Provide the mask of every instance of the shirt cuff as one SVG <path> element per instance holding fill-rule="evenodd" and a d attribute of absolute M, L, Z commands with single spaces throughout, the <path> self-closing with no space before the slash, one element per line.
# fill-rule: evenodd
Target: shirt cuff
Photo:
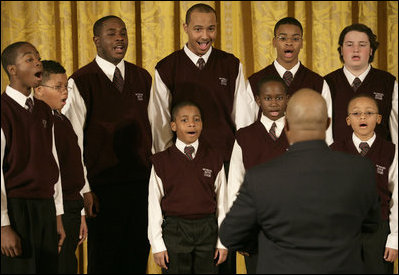
<path fill-rule="evenodd" d="M 398 235 L 396 234 L 389 234 L 387 238 L 386 247 L 398 250 Z"/>
<path fill-rule="evenodd" d="M 9 218 L 8 213 L 1 213 L 1 226 L 8 226 L 10 225 L 10 221 Z"/>
<path fill-rule="evenodd" d="M 167 249 L 165 245 L 163 240 L 159 240 L 161 241 L 157 241 L 153 244 L 151 244 L 152 254 L 158 253 L 164 251 L 168 250 Z"/>
<path fill-rule="evenodd" d="M 228 249 L 224 246 L 223 245 L 221 242 L 219 237 L 218 236 L 217 243 L 216 247 L 220 249 L 226 249 L 226 250 Z"/>

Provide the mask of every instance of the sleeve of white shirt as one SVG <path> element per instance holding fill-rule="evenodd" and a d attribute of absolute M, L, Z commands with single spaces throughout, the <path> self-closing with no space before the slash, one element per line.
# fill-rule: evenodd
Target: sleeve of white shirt
<path fill-rule="evenodd" d="M 154 86 L 151 92 L 148 109 L 148 115 L 151 126 L 152 137 L 153 139 L 152 152 L 155 153 L 163 151 L 167 148 L 172 145 L 172 141 L 173 135 L 172 131 L 170 127 L 171 116 L 170 112 L 171 98 L 171 94 L 169 89 L 163 82 L 157 70 L 155 70 Z"/>
<path fill-rule="evenodd" d="M 389 170 L 389 176 L 388 187 L 392 194 L 390 205 L 390 213 L 389 217 L 390 233 L 387 238 L 386 247 L 392 248 L 398 250 L 398 152 L 397 145 L 395 145 L 395 156 L 392 164 Z"/>
<path fill-rule="evenodd" d="M 9 217 L 8 215 L 7 198 L 5 185 L 3 169 L 3 164 L 5 152 L 6 142 L 5 136 L 2 127 L 1 129 L 1 226 L 5 226 L 10 225 Z"/>
<path fill-rule="evenodd" d="M 87 177 L 87 170 L 84 163 L 83 158 L 83 131 L 85 123 L 86 115 L 87 111 L 85 103 L 73 79 L 71 77 L 68 81 L 68 98 L 66 103 L 61 112 L 69 119 L 78 138 L 78 144 L 80 148 L 81 152 L 81 159 L 83 167 L 84 174 L 85 184 L 80 193 L 83 194 L 91 191 Z M 82 214 L 85 212 L 82 210 Z"/>
<path fill-rule="evenodd" d="M 228 209 L 230 209 L 238 194 L 240 188 L 243 182 L 245 173 L 245 168 L 243 163 L 242 150 L 237 141 L 235 141 L 232 152 L 229 171 L 227 188 L 228 204 Z"/>
<path fill-rule="evenodd" d="M 58 180 L 54 186 L 54 199 L 56 211 L 56 215 L 58 216 L 64 214 L 63 199 L 62 187 L 61 182 L 61 177 L 59 165 L 58 156 L 56 148 L 55 141 L 54 125 L 53 124 L 52 131 L 52 151 L 55 161 L 56 161 L 59 174 Z"/>
<path fill-rule="evenodd" d="M 333 120 L 332 113 L 332 102 L 331 93 L 328 85 L 326 81 L 324 79 L 323 81 L 322 96 L 325 100 L 327 105 L 327 109 L 328 117 L 331 119 L 330 124 L 327 130 L 326 131 L 326 138 L 325 140 L 328 145 L 330 145 L 333 143 L 333 139 L 332 124 L 333 123 L 332 118 Z"/>
<path fill-rule="evenodd" d="M 226 178 L 223 164 L 222 167 L 217 176 L 215 182 L 215 190 L 217 201 L 217 212 L 216 212 L 218 223 L 218 228 L 220 228 L 220 226 L 225 217 L 226 213 L 227 204 L 226 183 Z M 223 246 L 220 240 L 219 235 L 218 237 L 216 246 L 217 248 L 228 249 L 224 246 Z"/>
<path fill-rule="evenodd" d="M 153 254 L 167 250 L 166 246 L 163 240 L 162 233 L 162 229 L 163 217 L 161 207 L 161 201 L 164 195 L 163 185 L 162 181 L 156 174 L 154 167 L 152 167 L 151 172 L 149 184 L 148 210 L 148 237 L 151 247 Z"/>
<path fill-rule="evenodd" d="M 253 123 L 254 121 L 253 105 L 255 101 L 252 92 L 247 90 L 247 89 L 243 72 L 243 67 L 241 63 L 239 65 L 239 70 L 238 75 L 236 79 L 235 88 L 236 86 L 232 114 L 232 118 L 236 125 L 236 130 L 249 125 Z"/>
<path fill-rule="evenodd" d="M 252 118 L 252 122 L 251 125 L 257 119 L 259 111 L 260 108 L 256 102 L 252 88 L 250 83 L 248 79 L 247 81 L 246 88 L 247 89 L 247 93 L 251 95 L 253 99 L 253 101 L 251 105 L 251 109 L 252 109 L 251 113 Z"/>
<path fill-rule="evenodd" d="M 395 81 L 393 93 L 392 98 L 392 107 L 390 117 L 390 130 L 392 142 L 396 144 L 397 146 L 398 142 L 398 83 L 399 82 Z"/>

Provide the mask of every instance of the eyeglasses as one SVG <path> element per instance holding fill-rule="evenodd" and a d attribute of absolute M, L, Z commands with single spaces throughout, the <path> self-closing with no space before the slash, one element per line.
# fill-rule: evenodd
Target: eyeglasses
<path fill-rule="evenodd" d="M 359 118 L 364 114 L 365 117 L 367 118 L 373 116 L 371 115 L 379 114 L 376 112 L 352 112 L 354 113 L 349 113 L 349 115 L 351 115 L 355 117 L 355 118 Z"/>
<path fill-rule="evenodd" d="M 279 35 L 281 36 L 277 36 L 275 37 L 279 40 L 277 41 L 284 42 L 288 42 L 286 41 L 290 40 L 294 43 L 297 43 L 301 41 L 302 39 L 303 38 L 298 36 L 290 37 L 283 36 Z"/>
<path fill-rule="evenodd" d="M 40 86 L 51 88 L 59 92 L 60 93 L 61 93 L 65 90 L 66 91 L 70 90 L 68 88 L 68 86 L 54 86 L 42 85 Z"/>

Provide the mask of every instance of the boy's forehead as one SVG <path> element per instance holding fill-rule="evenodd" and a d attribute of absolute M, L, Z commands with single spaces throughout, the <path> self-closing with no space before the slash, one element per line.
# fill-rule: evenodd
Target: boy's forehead
<path fill-rule="evenodd" d="M 369 39 L 368 35 L 364 32 L 354 30 L 352 31 L 347 32 L 344 38 L 344 41 L 351 40 L 353 41 L 354 40 L 369 41 Z"/>
<path fill-rule="evenodd" d="M 372 108 L 378 109 L 378 107 L 376 102 L 370 98 L 366 97 L 359 97 L 354 99 L 353 99 L 350 103 L 348 108 L 350 109 L 357 108 L 361 107 Z"/>
<path fill-rule="evenodd" d="M 203 25 L 205 24 L 216 25 L 216 15 L 212 12 L 203 12 L 196 10 L 194 10 L 190 15 L 190 20 L 189 25 Z"/>
<path fill-rule="evenodd" d="M 125 23 L 120 19 L 116 18 L 111 18 L 103 22 L 102 26 L 102 30 L 105 31 L 109 29 L 113 29 L 117 28 L 126 29 Z"/>
<path fill-rule="evenodd" d="M 192 105 L 188 105 L 180 108 L 179 109 L 177 112 L 177 116 L 181 116 L 196 115 L 200 115 L 200 113 L 197 107 Z"/>
<path fill-rule="evenodd" d="M 295 34 L 302 35 L 300 27 L 296 25 L 290 24 L 282 24 L 277 28 L 276 33 L 277 34 L 283 33 L 297 35 Z"/>
<path fill-rule="evenodd" d="M 263 84 L 262 85 L 260 88 L 260 92 L 263 93 L 267 93 L 273 91 L 278 91 L 285 94 L 285 90 L 283 84 L 277 81 L 271 80 L 273 81 L 269 81 Z"/>
<path fill-rule="evenodd" d="M 28 54 L 39 54 L 35 47 L 32 45 L 27 43 L 22 45 L 17 49 L 17 56 L 24 56 Z"/>

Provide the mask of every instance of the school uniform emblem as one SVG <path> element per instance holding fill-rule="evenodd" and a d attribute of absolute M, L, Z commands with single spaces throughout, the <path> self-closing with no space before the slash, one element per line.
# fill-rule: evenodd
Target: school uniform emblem
<path fill-rule="evenodd" d="M 228 80 L 227 78 L 219 77 L 220 85 L 225 86 L 227 86 Z"/>
<path fill-rule="evenodd" d="M 136 96 L 138 101 L 143 101 L 144 96 L 143 93 L 135 93 L 135 97 Z"/>
<path fill-rule="evenodd" d="M 47 128 L 47 120 L 44 119 L 42 120 L 43 128 Z"/>
<path fill-rule="evenodd" d="M 387 167 L 381 166 L 376 164 L 376 172 L 381 175 L 383 175 L 386 168 Z"/>
<path fill-rule="evenodd" d="M 204 176 L 207 177 L 211 178 L 212 176 L 212 170 L 211 169 L 203 168 L 202 169 L 204 173 Z"/>
<path fill-rule="evenodd" d="M 373 94 L 375 95 L 375 99 L 378 100 L 383 100 L 383 98 L 384 94 L 382 93 L 374 92 Z"/>

